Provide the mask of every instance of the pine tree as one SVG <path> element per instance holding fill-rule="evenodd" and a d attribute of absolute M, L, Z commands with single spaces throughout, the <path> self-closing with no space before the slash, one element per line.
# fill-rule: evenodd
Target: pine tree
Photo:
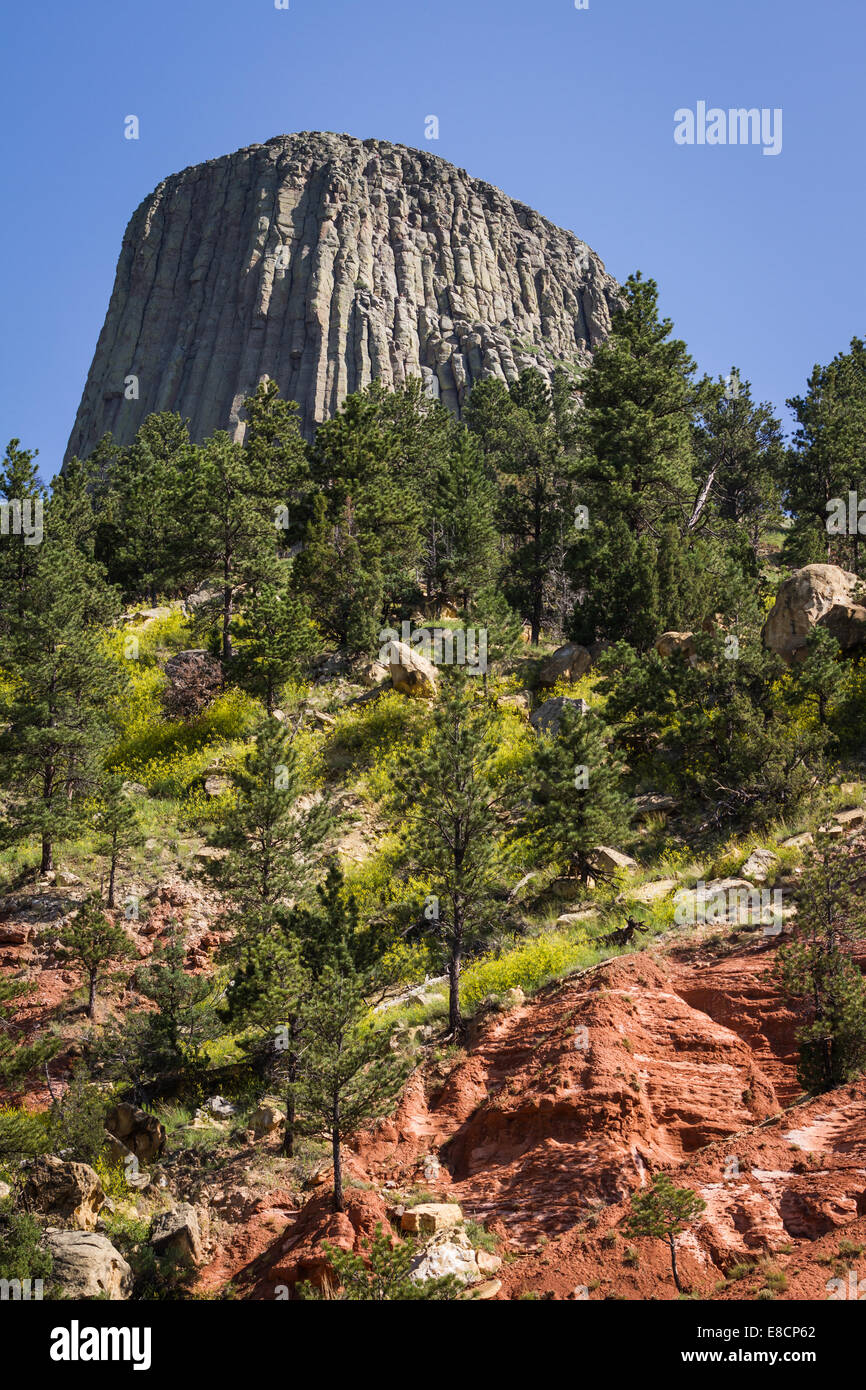
<path fill-rule="evenodd" d="M 632 1213 L 627 1222 L 627 1228 L 633 1236 L 663 1239 L 668 1242 L 674 1281 L 678 1292 L 682 1292 L 676 1257 L 676 1237 L 706 1209 L 706 1202 L 691 1189 L 676 1188 L 668 1174 L 658 1173 L 653 1179 L 652 1188 L 631 1194 Z"/>
<path fill-rule="evenodd" d="M 412 1269 L 419 1252 L 411 1240 L 395 1240 L 384 1233 L 381 1225 L 377 1225 L 372 1240 L 362 1240 L 360 1254 L 355 1254 L 324 1242 L 323 1247 L 336 1281 L 329 1280 L 324 1291 L 309 1282 L 299 1283 L 297 1291 L 302 1299 L 314 1301 L 325 1299 L 332 1301 L 452 1301 L 465 1295 L 464 1287 L 453 1274 L 424 1280 L 412 1278 Z"/>
<path fill-rule="evenodd" d="M 334 1210 L 343 1212 L 342 1145 L 365 1125 L 389 1112 L 405 1081 L 411 1064 L 392 1051 L 388 1029 L 374 1026 L 369 1012 L 370 978 L 346 964 L 325 966 L 310 997 L 304 1002 L 301 1019 L 303 1047 L 297 1091 L 298 1105 L 308 1129 L 330 1139 L 333 1164 Z"/>
<path fill-rule="evenodd" d="M 88 986 L 87 1016 L 92 1020 L 95 1015 L 97 985 L 105 966 L 111 962 L 134 957 L 135 950 L 125 931 L 104 914 L 101 902 L 96 894 L 85 899 L 70 922 L 58 932 L 52 927 L 46 935 L 49 940 L 58 942 L 54 949 L 58 957 L 83 973 Z"/>
<path fill-rule="evenodd" d="M 787 457 L 785 476 L 786 505 L 795 515 L 795 525 L 784 549 L 786 560 L 795 545 L 797 563 L 833 559 L 859 574 L 862 563 L 859 518 L 854 518 L 854 534 L 828 530 L 828 504 L 837 498 L 847 503 L 849 491 L 861 501 L 866 495 L 866 342 L 855 337 L 848 352 L 838 354 L 828 366 L 816 365 L 809 378 L 805 395 L 786 401 L 798 421 L 794 448 Z"/>
<path fill-rule="evenodd" d="M 234 674 L 239 683 L 253 694 L 263 696 L 268 714 L 272 716 L 279 690 L 291 677 L 296 676 L 318 648 L 319 638 L 306 601 L 293 590 L 288 573 L 278 571 L 274 582 L 263 583 L 244 602 L 241 616 L 235 621 L 235 661 Z"/>
<path fill-rule="evenodd" d="M 351 503 L 347 502 L 335 521 L 329 518 L 325 497 L 320 493 L 314 498 L 306 542 L 294 565 L 293 580 L 295 590 L 310 601 L 313 620 L 325 634 L 336 642 L 347 656 L 370 655 L 379 647 L 385 603 L 383 572 L 379 558 L 367 556 L 359 538 L 355 515 Z"/>
<path fill-rule="evenodd" d="M 282 507 L 286 507 L 284 479 L 278 459 L 265 467 L 259 455 L 251 453 L 220 430 L 197 451 L 196 465 L 190 472 L 182 502 L 186 531 L 183 541 L 187 554 L 199 577 L 211 578 L 220 590 L 221 655 L 226 668 L 231 662 L 233 654 L 232 626 L 237 598 L 246 585 L 264 579 L 275 563 Z"/>
<path fill-rule="evenodd" d="M 701 411 L 710 404 L 715 390 L 707 380 L 693 381 L 695 365 L 682 341 L 671 337 L 672 323 L 658 317 L 657 285 L 638 274 L 627 280 L 621 303 L 613 313 L 611 336 L 597 348 L 581 383 L 584 406 L 578 421 L 579 457 L 572 471 L 576 503 L 586 511 L 578 515 L 570 564 L 573 586 L 581 597 L 572 634 L 582 641 L 623 638 L 645 645 L 661 630 L 655 625 L 670 606 L 658 585 L 643 586 L 657 568 L 659 539 L 666 528 L 673 528 L 678 544 L 690 553 L 705 508 L 705 481 L 696 482 L 692 427 Z M 688 561 L 689 574 L 698 579 L 704 565 L 697 556 Z M 707 615 L 696 612 L 696 623 Z"/>
<path fill-rule="evenodd" d="M 428 884 L 435 911 L 426 919 L 429 930 L 442 941 L 447 955 L 449 980 L 449 1027 L 456 1036 L 461 1030 L 459 990 L 463 959 L 492 929 L 496 916 L 490 893 L 501 869 L 505 829 L 513 793 L 511 787 L 497 778 L 492 765 L 497 746 L 497 716 L 472 679 L 459 667 L 441 668 L 441 689 L 434 707 L 429 741 L 403 759 L 391 799 L 392 810 L 406 818 L 403 854 L 412 871 Z"/>
<path fill-rule="evenodd" d="M 720 382 L 714 395 L 705 406 L 695 430 L 694 445 L 697 473 L 704 481 L 701 490 L 714 505 L 723 521 L 743 529 L 754 552 L 766 527 L 779 524 L 782 515 L 780 481 L 786 461 L 781 426 L 768 403 L 754 404 L 750 383 L 741 378 L 735 366 L 728 377 L 726 387 Z"/>
<path fill-rule="evenodd" d="M 6 521 L 0 527 L 0 635 L 4 645 L 14 620 L 22 621 L 29 605 L 29 593 L 38 560 L 38 522 L 45 495 L 39 481 L 34 461 L 38 452 L 20 449 L 20 440 L 12 439 L 7 446 L 0 473 L 0 509 L 5 505 Z M 28 514 L 31 534 L 27 535 L 23 527 Z"/>
<path fill-rule="evenodd" d="M 493 378 L 475 386 L 463 413 L 467 426 L 480 440 L 488 463 L 500 476 L 499 524 L 510 546 L 503 578 L 507 599 L 531 621 L 531 642 L 537 643 L 550 606 L 546 599 L 550 573 L 564 530 L 564 519 L 572 514 L 573 493 L 566 442 L 571 440 L 570 422 L 563 414 L 561 391 L 555 394 L 537 369 L 525 369 L 510 388 Z"/>
<path fill-rule="evenodd" d="M 461 607 L 468 610 L 477 600 L 479 593 L 492 583 L 501 565 L 499 533 L 495 521 L 496 489 L 488 475 L 477 439 L 462 427 L 455 435 L 455 439 L 436 480 L 435 506 L 430 529 L 430 553 L 427 564 L 428 589 L 431 594 L 444 593 L 458 597 Z"/>
<path fill-rule="evenodd" d="M 42 843 L 41 872 L 52 870 L 54 844 L 79 829 L 78 793 L 94 789 L 99 775 L 99 760 L 111 732 L 109 724 L 111 706 L 123 687 L 123 676 L 102 642 L 106 626 L 117 611 L 117 596 L 106 584 L 101 568 L 92 558 L 96 523 L 81 471 L 72 470 L 56 481 L 45 511 L 45 533 L 28 586 L 26 607 L 11 617 L 3 664 L 12 681 L 3 703 L 0 747 L 9 781 L 16 794 L 10 817 L 9 835 L 18 840 L 38 835 Z"/>
<path fill-rule="evenodd" d="M 127 866 L 129 853 L 144 844 L 144 837 L 135 805 L 125 790 L 122 776 L 106 776 L 100 790 L 100 804 L 94 819 L 97 834 L 95 846 L 96 853 L 105 859 L 108 871 L 107 908 L 112 909 L 116 908 L 116 883 L 118 870 Z"/>
<path fill-rule="evenodd" d="M 852 949 L 866 934 L 866 914 L 862 902 L 862 863 L 848 848 L 819 833 L 814 853 L 798 885 L 795 942 L 779 949 L 773 974 L 785 991 L 799 1000 L 806 1017 L 797 1037 L 800 1045 L 799 1080 L 809 1092 L 827 1091 L 852 1079 L 866 1068 L 866 983 L 851 956 Z"/>
<path fill-rule="evenodd" d="M 593 852 L 601 845 L 621 843 L 629 834 L 628 800 L 620 784 L 620 768 L 612 757 L 602 721 L 590 711 L 582 715 L 578 708 L 565 706 L 559 731 L 555 737 L 540 737 L 535 749 L 530 780 L 530 805 L 519 833 L 530 836 L 536 862 L 553 865 L 586 879 L 599 871 L 593 868 Z"/>
<path fill-rule="evenodd" d="M 236 802 L 221 826 L 212 835 L 210 843 L 229 852 L 211 863 L 210 874 L 230 904 L 231 912 L 245 936 L 270 929 L 276 906 L 309 890 L 315 873 L 314 857 L 333 824 L 333 815 L 323 800 L 301 809 L 298 802 L 308 788 L 301 757 L 290 733 L 277 719 L 266 718 L 257 730 L 253 747 L 245 761 L 231 773 Z"/>

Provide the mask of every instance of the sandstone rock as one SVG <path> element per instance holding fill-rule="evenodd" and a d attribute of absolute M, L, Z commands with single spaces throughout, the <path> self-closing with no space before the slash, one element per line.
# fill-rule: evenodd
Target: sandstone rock
<path fill-rule="evenodd" d="M 111 1300 L 128 1299 L 132 1291 L 133 1275 L 129 1265 L 107 1238 L 99 1234 L 48 1229 L 45 1234 L 45 1243 L 54 1260 L 52 1280 L 60 1285 L 65 1296 L 70 1299 L 107 1298 Z"/>
<path fill-rule="evenodd" d="M 778 863 L 778 856 L 768 849 L 756 848 L 750 854 L 748 858 L 741 868 L 741 872 L 744 878 L 759 883 L 765 882 L 771 869 Z"/>
<path fill-rule="evenodd" d="M 502 708 L 511 709 L 525 717 L 529 717 L 530 705 L 530 701 L 528 695 L 524 692 L 518 692 L 517 694 L 508 696 L 502 696 L 497 699 L 497 705 Z"/>
<path fill-rule="evenodd" d="M 544 702 L 530 717 L 530 723 L 537 733 L 554 737 L 559 733 L 565 709 L 572 708 L 582 715 L 588 713 L 589 707 L 584 699 L 571 699 L 567 697 L 555 697 Z"/>
<path fill-rule="evenodd" d="M 675 797 L 659 793 L 651 792 L 633 797 L 634 815 L 636 820 L 641 821 L 655 814 L 665 815 L 678 809 L 679 804 Z"/>
<path fill-rule="evenodd" d="M 626 854 L 606 846 L 597 846 L 593 852 L 593 863 L 604 871 L 611 872 L 632 870 L 638 867 L 636 861 Z"/>
<path fill-rule="evenodd" d="M 854 630 L 846 613 L 851 606 L 851 599 L 860 582 L 857 576 L 834 565 L 810 564 L 796 571 L 782 583 L 762 631 L 764 645 L 790 662 L 804 645 L 811 630 L 831 614 L 830 629 L 836 635 L 846 632 L 846 645 L 853 645 Z M 855 640 L 863 641 L 862 635 Z"/>
<path fill-rule="evenodd" d="M 598 909 L 594 907 L 588 907 L 579 911 L 560 914 L 556 920 L 556 926 L 565 929 L 579 925 L 588 921 L 597 916 Z"/>
<path fill-rule="evenodd" d="M 558 648 L 542 665 L 538 680 L 539 686 L 554 686 L 558 680 L 563 679 L 573 683 L 581 678 L 592 666 L 592 657 L 586 648 L 576 643 L 568 643 Z"/>
<path fill-rule="evenodd" d="M 789 837 L 780 842 L 781 847 L 786 848 L 806 848 L 814 844 L 814 838 L 811 833 L 805 832 L 800 834 Z"/>
<path fill-rule="evenodd" d="M 0 922 L 0 945 L 23 945 L 28 942 L 32 934 L 32 928 L 24 922 Z"/>
<path fill-rule="evenodd" d="M 406 1233 L 427 1235 L 462 1224 L 463 1214 L 461 1207 L 455 1203 L 423 1203 L 406 1210 L 401 1220 L 401 1229 Z"/>
<path fill-rule="evenodd" d="M 176 1263 L 191 1266 L 199 1266 L 206 1256 L 209 1221 L 205 1208 L 195 1207 L 188 1203 L 181 1203 L 171 1211 L 159 1213 L 153 1219 L 149 1243 L 157 1255 L 168 1258 Z"/>
<path fill-rule="evenodd" d="M 308 438 L 349 393 L 379 377 L 388 388 L 415 376 L 450 409 L 458 412 L 473 382 L 491 376 L 512 382 L 524 366 L 536 366 L 548 380 L 561 362 L 585 362 L 608 332 L 618 287 L 586 244 L 498 190 L 428 152 L 339 134 L 301 133 L 281 136 L 169 176 L 137 208 L 124 235 L 112 296 L 66 454 L 85 457 L 108 430 L 120 445 L 130 444 L 140 423 L 154 410 L 174 410 L 190 420 L 192 437 L 199 442 L 217 429 L 239 430 L 243 400 L 265 376 L 275 379 L 283 396 L 299 402 L 301 426 Z M 139 379 L 139 399 L 126 400 L 123 382 L 130 373 Z"/>
<path fill-rule="evenodd" d="M 678 886 L 678 879 L 666 878 L 644 884 L 633 890 L 631 895 L 635 900 L 647 904 L 661 900 L 669 896 Z"/>
<path fill-rule="evenodd" d="M 836 823 L 847 830 L 857 829 L 866 824 L 866 809 L 862 808 L 856 808 L 835 813 L 833 818 Z"/>
<path fill-rule="evenodd" d="M 698 663 L 692 632 L 681 632 L 671 631 L 660 635 L 655 641 L 655 649 L 659 655 L 666 659 L 675 653 L 682 653 L 692 667 Z"/>
<path fill-rule="evenodd" d="M 389 645 L 389 671 L 393 686 L 396 691 L 413 697 L 426 699 L 435 697 L 438 680 L 438 673 L 434 664 L 406 643 L 394 641 Z"/>
<path fill-rule="evenodd" d="M 30 1167 L 25 1188 L 25 1198 L 31 1208 L 60 1220 L 81 1231 L 94 1231 L 99 1213 L 107 1200 L 97 1173 L 87 1164 L 64 1160 L 52 1154 L 36 1158 Z"/>
<path fill-rule="evenodd" d="M 150 1163 L 159 1157 L 165 1147 L 166 1133 L 164 1126 L 153 1116 L 126 1102 L 121 1102 L 111 1112 L 106 1120 L 106 1129 L 122 1141 L 131 1152 L 143 1163 Z"/>
<path fill-rule="evenodd" d="M 498 1256 L 482 1249 L 476 1251 L 475 1257 L 478 1268 L 481 1273 L 488 1275 L 495 1274 L 502 1266 L 502 1259 Z"/>
<path fill-rule="evenodd" d="M 419 1282 L 451 1275 L 465 1284 L 478 1279 L 480 1274 L 475 1252 L 466 1233 L 461 1230 L 440 1230 L 426 1244 L 423 1251 L 413 1260 L 410 1270 L 411 1277 Z M 403 1223 L 410 1213 L 405 1213 Z"/>
<path fill-rule="evenodd" d="M 497 1297 L 502 1288 L 502 1281 L 498 1279 L 490 1279 L 472 1287 L 471 1295 L 474 1300 L 490 1300 Z"/>
<path fill-rule="evenodd" d="M 380 685 L 389 678 L 389 667 L 383 663 L 369 659 L 360 661 L 356 668 L 356 675 L 359 683 L 368 688 L 374 688 Z"/>
<path fill-rule="evenodd" d="M 261 1104 L 251 1117 L 250 1124 L 257 1140 L 266 1137 L 282 1128 L 285 1124 L 285 1115 L 271 1105 Z"/>

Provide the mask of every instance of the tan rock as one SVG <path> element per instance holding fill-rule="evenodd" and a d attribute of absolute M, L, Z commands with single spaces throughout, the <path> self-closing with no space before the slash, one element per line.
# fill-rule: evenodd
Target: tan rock
<path fill-rule="evenodd" d="M 592 664 L 592 656 L 586 648 L 576 643 L 567 643 L 559 648 L 544 662 L 539 673 L 538 682 L 540 686 L 554 686 L 558 680 L 565 680 L 573 684 L 589 671 Z"/>
<path fill-rule="evenodd" d="M 99 1214 L 106 1202 L 106 1196 L 96 1172 L 87 1164 L 65 1160 L 53 1155 L 45 1155 L 34 1160 L 30 1168 L 25 1188 L 25 1199 L 30 1207 L 65 1223 L 78 1230 L 87 1232 L 94 1231 Z"/>
<path fill-rule="evenodd" d="M 627 854 L 606 846 L 597 846 L 593 852 L 593 863 L 604 871 L 612 872 L 619 871 L 629 871 L 637 868 L 637 862 Z"/>
<path fill-rule="evenodd" d="M 401 1229 L 411 1234 L 428 1235 L 461 1224 L 464 1218 L 461 1207 L 455 1203 L 423 1203 L 406 1210 L 401 1219 Z"/>
<path fill-rule="evenodd" d="M 660 635 L 655 641 L 655 649 L 660 656 L 667 658 L 676 653 L 682 653 L 686 658 L 691 666 L 695 666 L 697 662 L 697 656 L 694 644 L 694 634 L 690 632 L 669 631 Z"/>
<path fill-rule="evenodd" d="M 394 689 L 399 692 L 414 698 L 433 699 L 436 693 L 438 680 L 438 673 L 433 663 L 407 644 L 399 641 L 394 641 L 389 644 L 389 671 Z"/>
<path fill-rule="evenodd" d="M 45 1243 L 53 1258 L 52 1280 L 59 1284 L 67 1299 L 100 1299 L 121 1300 L 129 1298 L 132 1290 L 133 1276 L 129 1265 L 106 1237 L 95 1233 L 49 1229 L 45 1232 Z"/>
<path fill-rule="evenodd" d="M 834 610 L 850 608 L 852 595 L 860 584 L 857 576 L 834 565 L 824 564 L 810 564 L 796 571 L 780 586 L 762 632 L 764 645 L 789 661 L 805 646 L 809 633 Z M 845 628 L 844 615 L 837 612 L 830 622 L 830 630 L 836 635 Z"/>

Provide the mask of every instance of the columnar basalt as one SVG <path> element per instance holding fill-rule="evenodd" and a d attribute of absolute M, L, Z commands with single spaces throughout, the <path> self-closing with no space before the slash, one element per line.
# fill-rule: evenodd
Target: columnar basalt
<path fill-rule="evenodd" d="M 242 402 L 264 376 L 275 379 L 284 395 L 298 402 L 305 435 L 335 412 L 346 395 L 378 378 L 391 387 L 414 375 L 457 413 L 474 381 L 493 375 L 509 381 L 530 364 L 550 376 L 557 366 L 578 370 L 608 331 L 617 286 L 589 246 L 524 205 L 431 154 L 376 140 L 361 141 L 344 135 L 305 133 L 279 137 L 185 170 L 164 180 L 134 213 L 124 237 L 111 299 L 66 454 L 86 456 L 106 431 L 127 444 L 149 412 L 172 410 L 187 418 L 195 440 L 221 427 L 242 435 Z"/>

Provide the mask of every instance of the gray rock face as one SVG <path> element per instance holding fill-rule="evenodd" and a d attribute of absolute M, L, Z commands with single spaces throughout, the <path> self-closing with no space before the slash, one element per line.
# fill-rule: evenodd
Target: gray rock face
<path fill-rule="evenodd" d="M 131 1268 L 108 1239 L 98 1234 L 75 1231 L 68 1232 L 49 1228 L 45 1234 L 45 1243 L 54 1258 L 53 1278 L 61 1287 L 65 1296 L 73 1300 L 104 1298 L 119 1300 L 129 1298 L 132 1289 L 133 1279 Z"/>
<path fill-rule="evenodd" d="M 531 364 L 549 376 L 558 364 L 582 364 L 608 332 L 617 286 L 587 244 L 494 188 L 428 153 L 384 142 L 331 134 L 285 135 L 178 173 L 164 180 L 133 214 L 124 238 L 111 300 L 66 454 L 85 456 L 107 430 L 127 444 L 148 412 L 174 410 L 189 420 L 195 440 L 223 427 L 242 437 L 242 401 L 265 375 L 277 381 L 282 394 L 299 402 L 305 434 L 334 413 L 345 396 L 379 378 L 389 387 L 421 375 L 430 391 L 456 412 L 474 381 L 493 375 L 509 381 Z"/>

